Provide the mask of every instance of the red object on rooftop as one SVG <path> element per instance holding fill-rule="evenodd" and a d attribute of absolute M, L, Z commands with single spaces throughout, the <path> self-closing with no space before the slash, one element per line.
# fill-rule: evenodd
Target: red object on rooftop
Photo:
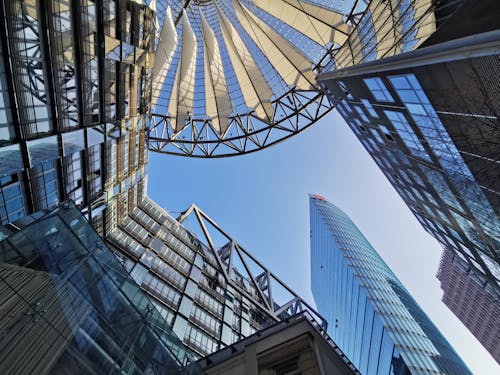
<path fill-rule="evenodd" d="M 324 201 L 326 201 L 326 198 L 321 195 L 315 194 L 311 196 L 315 199 L 316 199 Z"/>

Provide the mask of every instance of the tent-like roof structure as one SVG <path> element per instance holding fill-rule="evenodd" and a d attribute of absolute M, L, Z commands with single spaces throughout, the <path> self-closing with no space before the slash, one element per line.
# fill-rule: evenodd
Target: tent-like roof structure
<path fill-rule="evenodd" d="M 416 47 L 435 27 L 432 0 L 390 0 L 384 1 L 350 0 L 152 0 L 149 6 L 157 13 L 157 38 L 154 64 L 152 68 L 152 94 L 150 124 L 148 137 L 150 151 L 196 157 L 217 157 L 239 155 L 262 149 L 296 134 L 316 122 L 332 108 L 323 89 L 316 83 L 316 76 L 323 71 L 353 65 L 372 59 L 397 54 Z"/>
<path fill-rule="evenodd" d="M 308 127 L 328 112 L 332 107 L 316 82 L 316 74 L 332 61 L 333 51 L 345 42 L 352 28 L 352 23 L 348 18 L 356 1 L 327 2 L 295 0 L 217 0 L 167 1 L 157 0 L 152 6 L 156 8 L 158 29 L 153 75 L 149 147 L 153 151 L 199 157 L 215 157 L 237 155 L 258 150 L 280 141 Z"/>

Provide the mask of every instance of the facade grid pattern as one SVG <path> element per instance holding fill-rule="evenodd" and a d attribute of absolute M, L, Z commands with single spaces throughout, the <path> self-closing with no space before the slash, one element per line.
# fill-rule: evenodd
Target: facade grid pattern
<path fill-rule="evenodd" d="M 318 195 L 310 197 L 311 241 L 311 259 L 312 291 L 319 310 L 330 322 L 328 333 L 363 374 L 389 374 L 396 373 L 429 374 L 434 373 L 471 374 L 468 369 L 449 344 L 413 299 L 398 279 L 348 217 L 339 209 Z"/>

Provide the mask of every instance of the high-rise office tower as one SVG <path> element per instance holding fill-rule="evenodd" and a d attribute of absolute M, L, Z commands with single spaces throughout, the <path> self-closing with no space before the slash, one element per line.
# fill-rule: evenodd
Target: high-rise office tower
<path fill-rule="evenodd" d="M 489 269 L 488 264 L 499 260 L 500 237 L 500 223 L 498 219 L 500 190 L 498 185 L 500 170 L 498 166 L 499 150 L 496 140 L 499 136 L 497 100 L 494 80 L 499 58 L 495 53 L 499 44 L 497 30 L 447 41 L 442 41 L 447 35 L 446 22 L 424 45 L 414 51 L 326 73 L 321 78 L 331 90 L 331 99 L 337 101 L 338 110 L 422 224 L 433 235 L 446 247 L 451 248 L 465 257 L 474 267 L 488 276 L 493 283 L 497 281 Z"/>
<path fill-rule="evenodd" d="M 468 327 L 471 332 L 484 346 L 498 363 L 500 363 L 500 296 L 499 292 L 484 280 L 484 275 L 471 268 L 469 264 L 457 255 L 450 251 L 444 251 L 437 276 L 440 281 L 442 290 L 444 292 L 442 300 L 464 324 Z"/>
<path fill-rule="evenodd" d="M 370 49 L 393 55 L 418 46 L 432 34 L 442 19 L 434 16 L 436 2 L 427 0 L 403 1 L 396 8 L 388 1 L 338 1 L 326 2 L 295 0 L 263 1 L 257 0 L 157 1 L 113 0 L 14 0 L 0 2 L 0 99 L 0 221 L 7 224 L 71 199 L 119 256 L 137 282 L 153 299 L 176 333 L 200 355 L 214 350 L 260 326 L 250 324 L 249 310 L 242 307 L 236 315 L 246 322 L 229 332 L 227 320 L 219 325 L 210 320 L 213 316 L 220 323 L 223 317 L 218 308 L 206 317 L 186 308 L 204 286 L 201 280 L 214 271 L 209 267 L 219 266 L 212 278 L 229 285 L 236 276 L 221 260 L 233 247 L 225 246 L 202 248 L 198 241 L 147 196 L 147 174 L 148 150 L 199 157 L 238 155 L 265 148 L 301 131 L 326 114 L 334 106 L 315 79 L 318 72 L 359 63 L 359 59 L 349 60 L 349 56 L 363 56 Z M 273 321 L 288 308 L 297 310 L 302 301 L 295 295 L 278 306 L 268 296 L 267 278 L 258 273 L 250 284 L 259 288 L 247 302 Z M 401 42 L 395 34 L 390 43 L 374 43 L 395 30 L 401 30 L 406 36 Z M 443 1 L 447 9 L 454 9 L 459 2 Z M 213 291 L 221 286 L 208 280 Z M 201 279 L 195 273 L 206 268 Z M 207 304 L 219 305 L 208 298 Z M 397 48 L 390 47 L 396 39 Z"/>
<path fill-rule="evenodd" d="M 415 44 L 414 37 L 420 33 L 405 31 L 406 18 L 419 12 L 418 2 L 401 2 L 399 9 L 402 25 L 390 33 L 369 38 L 363 52 L 344 44 L 337 56 L 335 68 L 317 78 L 326 85 L 332 102 L 427 232 L 434 236 L 444 248 L 463 260 L 474 271 L 468 275 L 481 274 L 478 292 L 483 291 L 489 300 L 487 289 L 494 288 L 496 295 L 500 294 L 500 282 L 498 270 L 500 258 L 500 148 L 498 142 L 500 138 L 498 90 L 500 34 L 499 2 L 493 1 L 465 1 L 439 1 L 425 14 L 429 21 L 421 28 L 430 31 Z M 467 327 L 471 321 L 463 311 L 459 316 Z M 360 24 L 377 25 L 364 15 Z"/>
<path fill-rule="evenodd" d="M 311 243 L 311 260 L 312 290 L 318 309 L 330 322 L 328 332 L 333 339 L 363 374 L 428 374 L 432 373 L 461 374 L 470 374 L 469 370 L 442 335 L 414 300 L 402 284 L 346 214 L 320 196 L 314 194 L 310 199 Z"/>

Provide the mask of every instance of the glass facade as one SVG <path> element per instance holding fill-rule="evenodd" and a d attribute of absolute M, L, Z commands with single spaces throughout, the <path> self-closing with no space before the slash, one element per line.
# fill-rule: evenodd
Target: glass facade
<path fill-rule="evenodd" d="M 482 152 L 479 145 L 476 150 L 477 154 L 471 158 L 469 149 L 476 138 L 482 137 L 479 117 L 485 115 L 480 113 L 453 114 L 455 121 L 451 124 L 446 106 L 441 100 L 437 109 L 428 97 L 432 94 L 436 103 L 438 87 L 433 87 L 423 73 L 419 74 L 394 72 L 332 81 L 332 91 L 341 101 L 337 108 L 340 113 L 393 185 L 425 229 L 439 241 L 445 248 L 452 249 L 477 270 L 486 276 L 494 286 L 500 281 L 486 259 L 498 262 L 498 250 L 500 246 L 500 222 L 494 202 L 495 178 L 498 173 L 498 166 L 491 162 L 490 176 L 481 179 L 484 166 L 476 163 L 486 159 L 478 154 Z M 463 126 L 477 126 L 476 134 L 467 142 L 465 137 L 454 136 L 449 126 Z M 443 116 L 449 123 L 443 123 Z M 483 145 L 488 141 L 482 138 Z"/>
<path fill-rule="evenodd" d="M 251 275 L 246 271 L 252 259 L 241 261 L 235 260 L 240 255 L 234 255 L 231 271 L 226 270 L 227 265 L 223 256 L 229 249 L 230 245 L 238 247 L 234 242 L 219 244 L 214 248 L 205 240 L 188 231 L 176 220 L 152 201 L 144 197 L 138 199 L 134 207 L 127 212 L 129 204 L 119 203 L 120 210 L 127 213 L 118 222 L 117 226 L 108 233 L 107 239 L 117 250 L 116 254 L 137 284 L 152 300 L 155 306 L 173 330 L 197 357 L 202 357 L 227 346 L 291 315 L 285 301 L 274 300 L 272 310 L 263 299 L 271 297 L 256 286 L 268 283 L 260 273 L 270 272 L 263 268 Z M 292 293 L 290 298 L 294 301 L 300 301 L 299 297 Z M 272 285 L 277 294 L 281 285 Z M 261 277 L 258 284 L 254 283 L 256 277 Z M 290 311 L 296 306 L 290 303 Z"/>
<path fill-rule="evenodd" d="M 164 19 L 167 5 L 172 5 L 176 18 L 182 5 L 177 2 L 140 2 L 129 0 L 36 1 L 14 0 L 0 5 L 0 19 L 5 20 L 0 29 L 0 218 L 2 224 L 12 223 L 41 210 L 49 210 L 68 200 L 72 200 L 118 258 L 173 332 L 198 356 L 203 356 L 230 344 L 278 320 L 278 316 L 269 316 L 262 307 L 262 297 L 228 283 L 214 253 L 146 196 L 148 155 L 147 132 L 151 125 L 152 83 L 159 29 Z M 217 17 L 214 4 L 205 2 L 201 6 L 213 22 Z M 202 31 L 198 23 L 193 29 L 198 38 L 202 38 Z M 239 86 L 233 76 L 231 87 Z M 240 285 L 249 284 L 240 277 Z"/>
<path fill-rule="evenodd" d="M 133 374 L 203 374 L 190 353 L 174 333 L 165 319 L 154 306 L 153 302 L 137 285 L 102 240 L 72 203 L 63 203 L 61 206 L 42 216 L 21 230 L 9 235 L 0 242 L 0 303 L 3 312 L 0 318 L 0 372 L 4 374 L 70 374 L 124 373 Z"/>
<path fill-rule="evenodd" d="M 403 36 L 394 40 L 394 30 L 376 39 L 376 50 L 384 51 L 370 61 L 365 51 L 355 43 L 356 33 L 350 34 L 351 43 L 342 47 L 337 54 L 336 69 L 318 77 L 328 91 L 331 101 L 426 231 L 439 241 L 445 250 L 445 259 L 454 258 L 454 264 L 464 264 L 467 270 L 459 277 L 449 271 L 442 284 L 446 295 L 442 298 L 455 314 L 483 344 L 491 353 L 498 353 L 500 345 L 489 339 L 495 335 L 475 322 L 484 323 L 486 319 L 478 319 L 476 309 L 469 307 L 467 295 L 475 295 L 474 300 L 487 301 L 498 308 L 500 289 L 499 265 L 500 261 L 500 160 L 498 142 L 500 135 L 498 120 L 500 116 L 497 85 L 500 66 L 498 48 L 489 49 L 489 43 L 498 41 L 500 26 L 499 18 L 490 19 L 490 14 L 497 14 L 500 10 L 498 2 L 488 0 L 483 2 L 443 1 L 431 5 L 421 1 L 400 1 L 398 10 Z M 468 294 L 456 289 L 452 275 L 473 290 Z M 376 23 L 373 8 L 384 9 L 382 2 L 373 1 L 370 6 L 371 18 Z"/>
<path fill-rule="evenodd" d="M 333 107 L 317 84 L 315 73 L 379 58 L 417 47 L 436 29 L 432 0 L 401 0 L 398 7 L 386 1 L 357 2 L 345 1 L 192 1 L 78 0 L 14 0 L 1 3 L 0 9 L 0 87 L 0 223 L 5 224 L 21 221 L 27 216 L 71 199 L 122 263 L 173 332 L 199 357 L 211 353 L 290 315 L 303 301 L 288 289 L 282 302 L 271 298 L 271 274 L 254 259 L 235 265 L 232 259 L 234 240 L 215 247 L 202 241 L 147 197 L 148 146 L 157 151 L 202 157 L 241 154 L 281 141 L 280 128 L 287 138 L 325 115 Z M 415 183 L 400 190 L 420 214 L 419 219 L 443 241 L 452 241 L 480 267 L 487 263 L 471 244 L 487 249 L 482 255 L 496 259 L 482 233 L 495 233 L 495 223 L 478 225 L 476 219 L 487 220 L 491 212 L 483 210 L 484 201 L 464 168 L 442 172 L 456 161 L 455 150 L 448 146 L 432 109 L 411 77 L 392 81 L 371 75 L 365 82 L 372 95 L 350 95 L 351 81 L 342 82 L 341 89 L 348 99 L 337 107 L 349 117 L 354 131 L 395 179 Z M 412 166 L 416 157 L 425 159 L 424 150 L 433 161 L 405 173 L 403 166 Z M 173 55 L 157 53 L 176 32 Z M 438 135 L 439 154 L 435 159 L 428 147 Z M 436 192 L 419 189 L 426 179 L 432 180 Z M 454 209 L 450 212 L 439 208 L 441 198 Z M 456 189 L 465 189 L 467 196 L 457 199 Z M 415 128 L 415 123 L 428 129 L 427 136 Z M 381 103 L 391 104 L 391 108 L 379 109 Z M 214 114 L 210 108 L 225 108 Z M 381 152 L 389 145 L 389 155 Z M 262 272 L 252 274 L 251 267 Z"/>
<path fill-rule="evenodd" d="M 129 190 L 144 182 L 146 161 L 145 128 L 150 91 L 150 72 L 153 60 L 154 28 L 154 11 L 148 6 L 132 1 L 104 1 L 105 5 L 92 0 L 73 2 L 66 0 L 50 1 L 47 7 L 42 1 L 13 0 L 0 6 L 0 18 L 5 21 L 0 29 L 1 56 L 0 63 L 0 166 L 2 191 L 8 192 L 10 187 L 16 186 L 18 199 L 9 194 L 0 193 L 0 221 L 7 223 L 42 209 L 50 208 L 67 199 L 72 199 L 100 232 L 104 233 L 105 218 L 103 214 L 108 201 L 118 195 L 127 196 Z"/>
<path fill-rule="evenodd" d="M 440 21 L 436 7 L 446 7 L 445 1 L 441 4 L 428 0 L 403 0 L 392 2 L 378 0 L 367 2 L 355 2 L 359 6 L 350 15 L 352 19 L 354 26 L 347 39 L 335 52 L 332 65 L 327 70 L 341 69 L 379 59 L 396 55 L 413 50 L 423 44 L 436 30 L 437 26 Z"/>
<path fill-rule="evenodd" d="M 349 41 L 340 48 L 335 56 L 335 66 L 317 77 L 328 91 L 330 100 L 421 224 L 443 247 L 474 270 L 467 275 L 481 274 L 481 289 L 493 288 L 500 294 L 500 279 L 498 273 L 500 258 L 500 177 L 498 140 L 500 136 L 498 121 L 500 116 L 497 85 L 500 66 L 498 48 L 489 49 L 489 43 L 498 41 L 500 23 L 498 18 L 490 18 L 490 14 L 497 14 L 500 10 L 498 2 L 441 1 L 437 2 L 404 0 L 396 3 L 372 1 L 362 16 L 357 28 L 349 36 Z M 363 31 L 369 29 L 370 18 L 375 27 L 374 44 L 362 40 Z M 459 317 L 467 327 L 474 318 L 467 319 L 463 313 Z M 369 53 L 369 47 L 377 54 Z"/>
<path fill-rule="evenodd" d="M 363 374 L 471 374 L 466 366 L 370 244 L 348 217 L 339 209 L 319 196 L 310 196 L 311 243 L 311 262 L 312 290 L 319 312 L 325 316 L 329 323 L 328 333 L 346 355 Z"/>

